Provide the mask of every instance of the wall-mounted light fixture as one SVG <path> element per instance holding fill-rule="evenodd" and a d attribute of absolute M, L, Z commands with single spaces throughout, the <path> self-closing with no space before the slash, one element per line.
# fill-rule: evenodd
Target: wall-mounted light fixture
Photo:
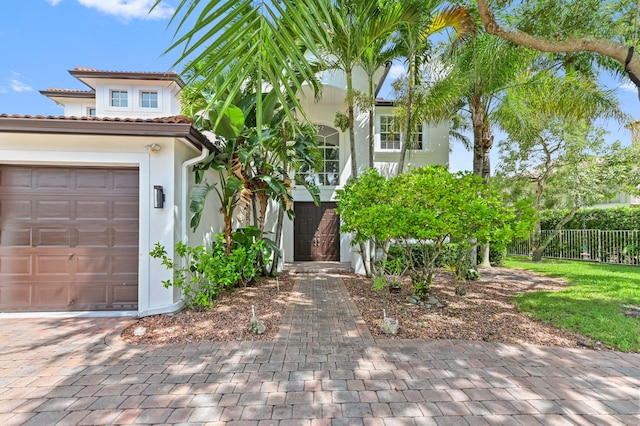
<path fill-rule="evenodd" d="M 164 207 L 165 195 L 163 191 L 163 187 L 159 185 L 154 185 L 154 208 L 162 208 Z"/>
<path fill-rule="evenodd" d="M 145 148 L 150 152 L 156 153 L 160 151 L 161 150 L 161 146 L 159 144 L 155 143 L 151 144 L 149 144 L 145 145 Z"/>

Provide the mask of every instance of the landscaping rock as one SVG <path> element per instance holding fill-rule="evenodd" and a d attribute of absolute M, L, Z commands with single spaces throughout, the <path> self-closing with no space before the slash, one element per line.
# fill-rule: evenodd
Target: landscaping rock
<path fill-rule="evenodd" d="M 386 317 L 381 325 L 381 327 L 382 331 L 386 334 L 397 335 L 397 334 L 399 330 L 399 324 L 398 320 L 391 318 Z"/>
<path fill-rule="evenodd" d="M 134 331 L 134 336 L 140 337 L 145 335 L 147 330 L 145 327 L 137 327 Z"/>
<path fill-rule="evenodd" d="M 406 300 L 410 303 L 414 304 L 418 304 L 422 301 L 421 300 L 418 296 L 412 295 L 410 295 L 406 297 Z"/>

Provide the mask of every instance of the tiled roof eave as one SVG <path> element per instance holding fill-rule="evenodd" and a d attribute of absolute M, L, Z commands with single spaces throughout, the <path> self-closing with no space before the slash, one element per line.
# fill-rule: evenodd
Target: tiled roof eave
<path fill-rule="evenodd" d="M 130 118 L 109 118 L 62 116 L 37 116 L 0 114 L 0 132 L 64 134 L 107 135 L 177 137 L 185 138 L 196 147 L 200 148 L 204 146 L 211 150 L 215 149 L 207 137 L 193 127 L 190 120 L 185 116 L 176 116 L 150 119 Z"/>

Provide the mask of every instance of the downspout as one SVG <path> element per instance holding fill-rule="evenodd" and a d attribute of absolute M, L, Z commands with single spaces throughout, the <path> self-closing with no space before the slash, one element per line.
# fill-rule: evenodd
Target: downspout
<path fill-rule="evenodd" d="M 202 151 L 200 155 L 185 161 L 182 164 L 182 204 L 181 227 L 181 238 L 184 243 L 188 242 L 188 203 L 189 195 L 188 197 L 189 181 L 189 168 L 195 164 L 202 162 L 209 154 L 210 150 L 202 145 Z"/>

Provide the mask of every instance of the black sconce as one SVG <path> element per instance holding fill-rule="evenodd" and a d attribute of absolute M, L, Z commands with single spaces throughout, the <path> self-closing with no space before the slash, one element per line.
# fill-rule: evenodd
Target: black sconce
<path fill-rule="evenodd" d="M 165 195 L 163 191 L 163 187 L 155 184 L 154 189 L 154 208 L 162 208 L 164 207 Z"/>

